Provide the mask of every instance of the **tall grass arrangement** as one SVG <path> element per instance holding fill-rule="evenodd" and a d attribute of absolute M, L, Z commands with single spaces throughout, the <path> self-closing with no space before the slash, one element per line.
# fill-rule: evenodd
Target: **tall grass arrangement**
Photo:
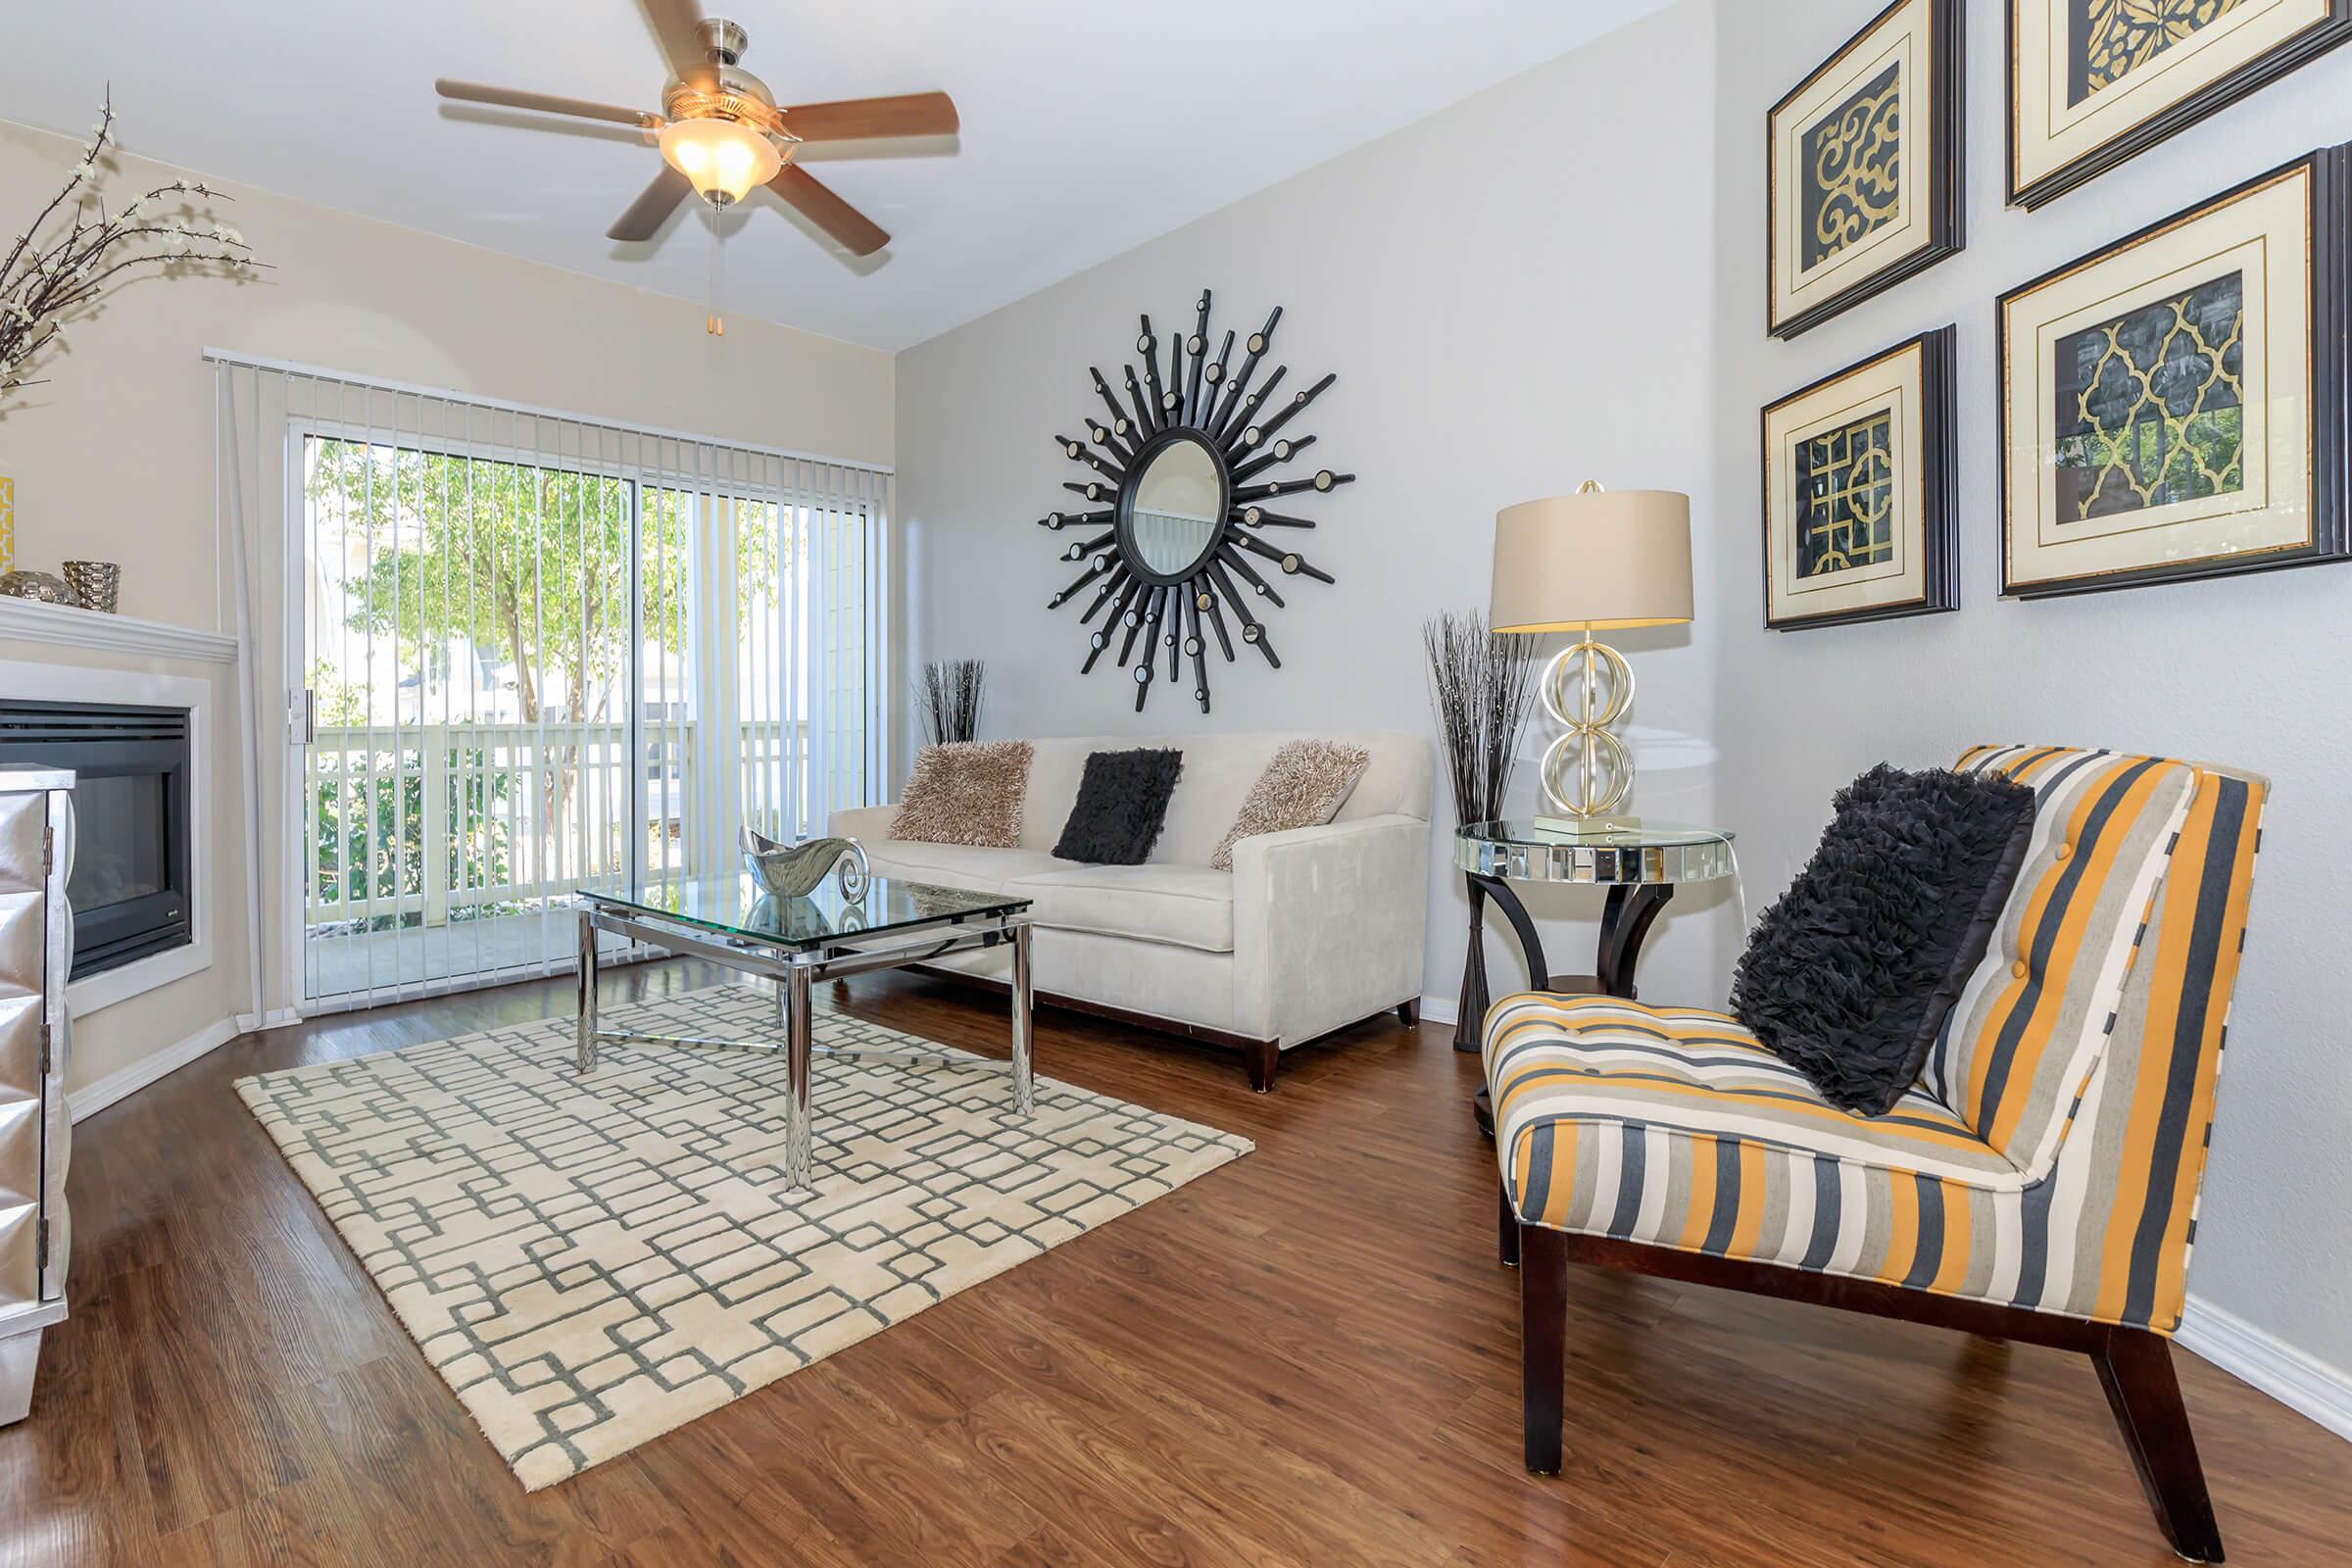
<path fill-rule="evenodd" d="M 1515 763 L 1517 747 L 1536 691 L 1536 638 L 1493 633 L 1482 612 L 1443 612 L 1423 622 L 1424 641 L 1430 667 L 1431 697 L 1441 727 L 1457 820 L 1464 824 L 1499 818 Z"/>
<path fill-rule="evenodd" d="M 926 731 L 933 745 L 976 740 L 985 688 L 984 662 L 978 660 L 933 661 L 924 664 L 918 684 L 919 705 Z"/>

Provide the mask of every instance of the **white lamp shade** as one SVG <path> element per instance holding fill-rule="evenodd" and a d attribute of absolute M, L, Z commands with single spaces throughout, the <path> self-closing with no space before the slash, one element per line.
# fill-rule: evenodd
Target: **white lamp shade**
<path fill-rule="evenodd" d="M 719 191 L 731 202 L 742 200 L 749 190 L 773 178 L 783 165 L 781 155 L 770 140 L 751 127 L 718 117 L 671 122 L 661 130 L 659 140 L 662 157 L 687 178 L 698 194 L 707 198 Z"/>
<path fill-rule="evenodd" d="M 1693 619 L 1689 496 L 1667 491 L 1604 491 L 1595 489 L 1513 505 L 1497 513 L 1490 620 L 1496 632 L 1536 633 L 1683 623 Z"/>

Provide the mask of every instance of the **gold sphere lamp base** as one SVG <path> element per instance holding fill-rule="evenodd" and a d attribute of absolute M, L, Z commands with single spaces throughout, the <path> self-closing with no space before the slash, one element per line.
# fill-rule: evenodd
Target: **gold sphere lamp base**
<path fill-rule="evenodd" d="M 1563 730 L 1544 753 L 1541 769 L 1544 796 L 1557 814 L 1537 816 L 1538 825 L 1561 831 L 1590 831 L 1595 828 L 1638 824 L 1638 818 L 1611 816 L 1630 795 L 1636 770 L 1628 749 L 1609 729 L 1629 710 L 1636 685 L 1629 664 L 1617 651 L 1593 639 L 1588 625 L 1581 641 L 1562 651 L 1549 665 L 1541 688 L 1543 706 Z"/>

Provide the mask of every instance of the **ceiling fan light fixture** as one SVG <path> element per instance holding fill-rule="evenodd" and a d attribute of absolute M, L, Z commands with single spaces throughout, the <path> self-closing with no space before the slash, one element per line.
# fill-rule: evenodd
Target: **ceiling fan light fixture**
<path fill-rule="evenodd" d="M 772 140 L 748 124 L 721 117 L 671 121 L 661 130 L 659 142 L 662 157 L 688 180 L 698 194 L 716 207 L 727 207 L 776 175 L 784 161 Z"/>
<path fill-rule="evenodd" d="M 739 64 L 748 40 L 741 26 L 722 19 L 697 16 L 701 0 L 643 0 L 672 73 L 662 90 L 662 113 L 444 78 L 435 87 L 443 98 L 628 125 L 655 136 L 666 166 L 606 232 L 609 239 L 627 245 L 653 241 L 691 189 L 714 209 L 730 208 L 762 184 L 823 235 L 855 257 L 871 256 L 890 243 L 890 234 L 809 172 L 793 165 L 799 144 L 954 134 L 960 122 L 946 92 L 924 92 L 780 107 L 766 85 Z"/>

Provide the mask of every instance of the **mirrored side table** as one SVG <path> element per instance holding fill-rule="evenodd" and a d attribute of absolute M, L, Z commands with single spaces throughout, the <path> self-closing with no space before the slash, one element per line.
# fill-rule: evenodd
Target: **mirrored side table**
<path fill-rule="evenodd" d="M 1736 869 L 1731 834 L 1708 828 L 1661 822 L 1564 829 L 1512 818 L 1463 825 L 1455 835 L 1455 864 L 1465 873 L 1469 902 L 1469 943 L 1454 1044 L 1457 1051 L 1477 1054 L 1491 998 L 1483 946 L 1485 903 L 1492 899 L 1510 923 L 1523 951 L 1530 989 L 1636 998 L 1635 969 L 1649 928 L 1679 886 L 1730 877 Z M 1537 927 L 1513 887 L 1513 883 L 1552 883 L 1606 888 L 1593 973 L 1552 974 Z M 1493 1136 L 1490 1094 L 1482 1085 L 1473 1107 L 1481 1130 Z"/>

